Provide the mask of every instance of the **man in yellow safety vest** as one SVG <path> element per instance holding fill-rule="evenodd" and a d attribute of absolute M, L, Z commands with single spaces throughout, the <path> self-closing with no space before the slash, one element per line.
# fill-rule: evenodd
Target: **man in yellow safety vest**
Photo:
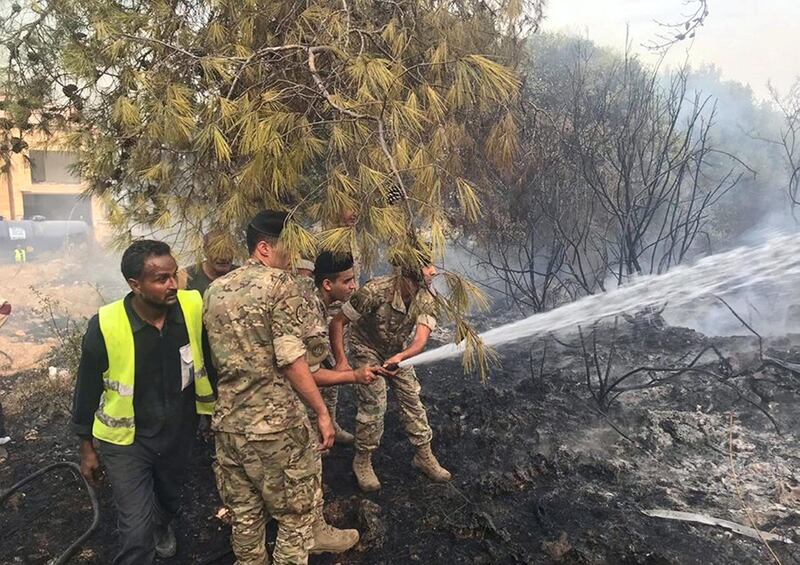
<path fill-rule="evenodd" d="M 178 509 L 181 484 L 189 462 L 199 414 L 213 414 L 214 394 L 207 371 L 213 368 L 206 362 L 208 350 L 202 324 L 202 299 L 198 291 L 178 291 L 177 264 L 167 243 L 142 239 L 133 243 L 122 255 L 121 270 L 132 291 L 125 298 L 102 307 L 90 321 L 83 342 L 74 398 L 72 427 L 80 438 L 81 471 L 88 480 L 95 480 L 101 457 L 112 486 L 122 546 L 114 560 L 115 565 L 151 564 L 156 554 L 164 559 L 175 555 L 177 548 L 171 521 Z"/>

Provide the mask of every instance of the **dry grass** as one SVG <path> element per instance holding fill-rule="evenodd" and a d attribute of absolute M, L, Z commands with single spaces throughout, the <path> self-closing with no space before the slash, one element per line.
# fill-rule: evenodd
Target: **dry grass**
<path fill-rule="evenodd" d="M 69 314 L 58 300 L 45 295 L 34 289 L 39 306 L 36 311 L 44 322 L 42 330 L 49 334 L 47 339 L 48 349 L 35 368 L 29 371 L 14 387 L 7 401 L 9 412 L 25 411 L 27 416 L 43 416 L 49 418 L 56 415 L 69 415 L 71 411 L 71 404 L 76 376 L 81 354 L 81 344 L 86 325 L 86 318 L 75 319 Z"/>

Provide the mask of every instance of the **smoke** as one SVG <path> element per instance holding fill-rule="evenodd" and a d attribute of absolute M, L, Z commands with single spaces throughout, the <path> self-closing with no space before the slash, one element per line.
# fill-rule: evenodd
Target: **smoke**
<path fill-rule="evenodd" d="M 790 279 L 775 279 L 768 284 L 762 283 L 745 286 L 727 296 L 726 301 L 753 329 L 763 336 L 780 336 L 800 332 L 800 300 L 797 293 L 797 281 Z M 704 297 L 692 303 L 677 307 L 666 306 L 663 316 L 670 325 L 688 327 L 710 336 L 746 335 L 750 332 L 731 313 L 728 308 L 712 297 Z M 758 246 L 789 234 L 797 234 L 798 227 L 787 207 L 782 210 L 772 210 L 761 218 L 760 222 L 737 237 L 734 243 L 747 246 Z M 747 270 L 748 265 L 741 265 L 742 270 Z"/>
<path fill-rule="evenodd" d="M 782 288 L 796 282 L 800 269 L 800 259 L 796 251 L 800 241 L 800 234 L 773 238 L 759 247 L 742 247 L 704 258 L 691 265 L 681 265 L 664 274 L 644 276 L 604 294 L 591 295 L 549 311 L 484 332 L 481 337 L 486 345 L 495 346 L 518 341 L 532 336 L 569 330 L 622 314 L 634 312 L 655 304 L 666 302 L 689 309 L 699 301 L 715 296 L 739 296 L 742 291 Z M 459 355 L 464 347 L 450 344 L 427 352 L 404 362 L 407 365 L 420 365 Z"/>
<path fill-rule="evenodd" d="M 775 286 L 771 288 L 748 289 L 726 298 L 726 302 L 757 332 L 763 336 L 781 336 L 794 333 L 800 333 L 800 305 L 791 299 L 790 288 Z M 751 335 L 749 330 L 731 314 L 730 310 L 718 301 L 709 297 L 698 300 L 692 304 L 674 308 L 666 307 L 663 316 L 670 325 L 688 327 L 709 336 Z"/>
<path fill-rule="evenodd" d="M 756 100 L 750 87 L 731 80 L 725 80 L 718 68 L 707 66 L 689 70 L 684 113 L 695 103 L 705 104 L 700 119 L 712 122 L 705 174 L 710 184 L 724 178 L 731 172 L 739 182 L 709 209 L 708 223 L 697 238 L 689 258 L 695 260 L 743 246 L 759 246 L 781 235 L 797 233 L 797 229 L 786 187 L 789 175 L 782 148 L 774 142 L 780 139 L 784 119 L 774 105 Z M 768 285 L 742 285 L 727 298 L 731 306 L 756 329 L 766 335 L 783 334 L 800 330 L 800 321 L 794 312 L 800 308 L 792 281 L 784 281 Z M 678 307 L 669 304 L 664 314 L 669 323 L 693 328 L 710 335 L 727 335 L 748 332 L 726 307 L 712 299 L 701 298 Z M 503 290 L 492 273 L 481 267 L 471 250 L 486 255 L 487 251 L 461 244 L 447 248 L 446 268 L 463 274 L 473 279 L 494 298 L 503 297 Z M 606 289 L 616 288 L 616 282 L 610 278 L 606 282 Z M 622 286 L 636 281 L 634 276 Z M 649 267 L 645 256 L 643 268 Z"/>
<path fill-rule="evenodd" d="M 787 191 L 788 180 L 790 175 L 781 146 L 777 144 L 784 126 L 783 117 L 773 103 L 756 101 L 750 86 L 722 78 L 721 70 L 713 65 L 690 70 L 688 81 L 688 94 L 700 93 L 701 98 L 710 97 L 711 102 L 704 114 L 705 119 L 713 120 L 712 136 L 715 150 L 735 156 L 746 169 L 737 187 L 726 195 L 713 209 L 709 232 L 710 250 L 715 253 L 741 246 L 759 246 L 784 235 L 798 233 L 798 226 Z M 796 281 L 781 279 L 770 283 L 744 286 L 725 298 L 731 307 L 758 332 L 766 337 L 800 332 L 800 301 L 797 297 Z M 668 305 L 663 314 L 667 322 L 673 325 L 689 327 L 705 334 L 716 336 L 743 335 L 749 333 L 724 305 L 712 298 L 706 297 L 678 307 Z"/>

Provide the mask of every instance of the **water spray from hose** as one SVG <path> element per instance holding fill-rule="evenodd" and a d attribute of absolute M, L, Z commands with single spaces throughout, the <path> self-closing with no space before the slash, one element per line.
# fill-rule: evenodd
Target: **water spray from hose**
<path fill-rule="evenodd" d="M 713 294 L 724 296 L 747 287 L 764 284 L 800 283 L 800 234 L 776 236 L 760 246 L 738 248 L 706 257 L 691 265 L 681 265 L 663 274 L 642 276 L 623 286 L 602 294 L 591 295 L 547 312 L 535 314 L 527 318 L 486 331 L 480 336 L 485 345 L 494 347 L 542 334 L 556 333 L 624 313 L 633 312 L 649 306 L 667 302 L 673 307 L 689 304 L 699 298 Z M 401 366 L 418 366 L 458 356 L 464 352 L 462 345 L 448 344 L 401 362 Z"/>

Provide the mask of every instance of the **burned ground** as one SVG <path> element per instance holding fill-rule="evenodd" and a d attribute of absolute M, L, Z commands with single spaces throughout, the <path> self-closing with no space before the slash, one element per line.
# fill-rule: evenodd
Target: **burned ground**
<path fill-rule="evenodd" d="M 584 360 L 575 335 L 550 342 L 543 362 L 544 341 L 503 348 L 503 363 L 484 384 L 463 375 L 458 361 L 435 364 L 418 370 L 435 435 L 435 449 L 443 464 L 455 473 L 452 484 L 431 484 L 410 467 L 412 453 L 391 400 L 384 442 L 374 461 L 384 487 L 378 495 L 360 495 L 350 469 L 351 449 L 337 446 L 325 461 L 326 512 L 335 525 L 361 528 L 363 540 L 357 549 L 339 557 L 312 557 L 311 563 L 613 563 L 617 564 L 762 563 L 772 559 L 764 543 L 717 528 L 646 517 L 640 511 L 655 508 L 695 512 L 750 525 L 800 541 L 800 451 L 797 445 L 799 379 L 789 371 L 772 369 L 722 382 L 711 376 L 729 371 L 712 356 L 700 363 L 710 374 L 687 373 L 663 386 L 624 393 L 603 415 L 587 392 Z M 0 556 L 8 563 L 45 563 L 76 538 L 91 519 L 86 495 L 68 472 L 57 472 L 7 502 L 0 518 Z M 65 416 L 56 409 L 27 410 L 13 402 L 32 375 L 28 373 L 0 380 L 14 438 L 0 469 L 0 483 L 4 487 L 52 461 L 78 459 Z M 198 444 L 185 492 L 185 511 L 178 521 L 180 551 L 172 563 L 233 563 L 227 547 L 228 526 L 216 516 L 220 506 L 213 483 L 210 447 Z M 753 337 L 710 339 L 684 328 L 617 333 L 613 374 L 641 365 L 677 365 L 707 345 L 715 345 L 734 365 L 757 348 Z M 102 524 L 74 562 L 109 563 L 115 547 L 114 514 L 107 485 L 100 488 Z M 793 338 L 767 341 L 766 354 L 791 362 L 800 361 L 800 349 Z M 800 553 L 791 545 L 771 541 L 772 549 L 783 563 L 800 562 Z M 340 421 L 353 428 L 353 394 L 344 392 Z M 599 330 L 598 351 L 609 351 L 610 329 Z M 758 406 L 769 412 L 778 428 L 764 414 Z"/>

